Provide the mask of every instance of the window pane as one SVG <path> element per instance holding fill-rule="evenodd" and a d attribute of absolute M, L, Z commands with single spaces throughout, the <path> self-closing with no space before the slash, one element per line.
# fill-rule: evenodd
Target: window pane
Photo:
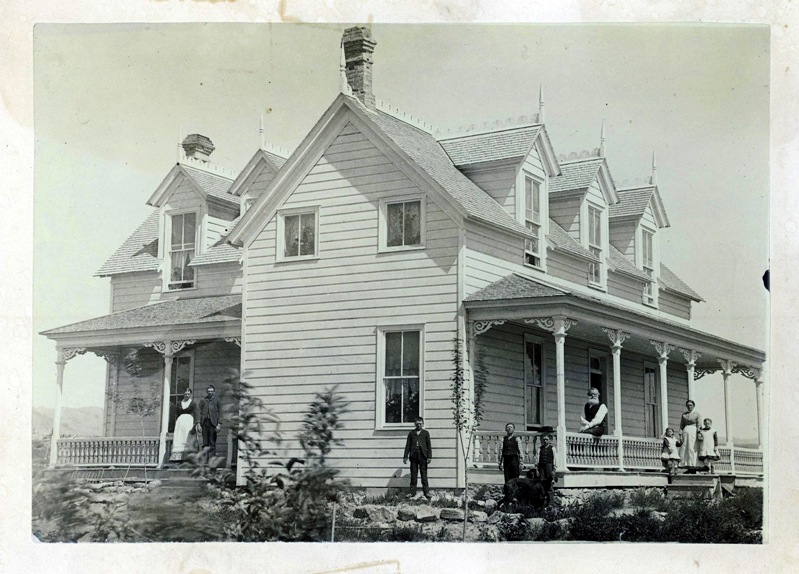
<path fill-rule="evenodd" d="M 402 381 L 397 379 L 386 381 L 386 394 L 385 417 L 385 422 L 390 423 L 397 423 L 402 422 Z"/>
<path fill-rule="evenodd" d="M 404 230 L 405 245 L 419 245 L 421 242 L 421 203 L 417 201 L 405 203 Z"/>
<path fill-rule="evenodd" d="M 387 205 L 387 246 L 391 247 L 403 245 L 403 205 L 400 203 L 396 203 Z"/>
<path fill-rule="evenodd" d="M 179 248 L 182 246 L 183 228 L 183 215 L 177 215 L 172 217 L 171 244 L 171 248 Z"/>
<path fill-rule="evenodd" d="M 402 375 L 402 332 L 385 333 L 385 376 L 389 377 Z"/>
<path fill-rule="evenodd" d="M 525 216 L 526 220 L 532 220 L 534 208 L 533 207 L 533 181 L 529 178 L 525 178 Z"/>
<path fill-rule="evenodd" d="M 183 241 L 184 245 L 189 246 L 195 243 L 196 215 L 195 213 L 188 213 L 183 215 L 184 220 L 183 231 Z"/>
<path fill-rule="evenodd" d="M 418 378 L 411 378 L 407 379 L 403 379 L 404 389 L 405 395 L 403 405 L 402 422 L 412 422 L 419 414 L 420 393 L 419 392 L 419 382 Z"/>
<path fill-rule="evenodd" d="M 532 200 L 533 220 L 539 223 L 540 219 L 540 198 L 539 185 L 537 181 L 533 181 L 532 188 Z"/>
<path fill-rule="evenodd" d="M 194 253 L 193 249 L 188 251 L 184 251 L 185 258 L 184 260 L 185 262 L 183 272 L 183 280 L 186 281 L 193 282 L 194 276 L 194 267 L 189 267 L 189 263 L 193 260 Z"/>
<path fill-rule="evenodd" d="M 285 241 L 284 256 L 286 257 L 299 256 L 299 216 L 284 216 L 284 243 Z"/>
<path fill-rule="evenodd" d="M 419 376 L 419 332 L 405 332 L 403 335 L 403 349 L 402 376 Z"/>
<path fill-rule="evenodd" d="M 302 237 L 300 243 L 300 255 L 315 255 L 315 214 L 304 214 L 301 216 L 302 230 Z"/>

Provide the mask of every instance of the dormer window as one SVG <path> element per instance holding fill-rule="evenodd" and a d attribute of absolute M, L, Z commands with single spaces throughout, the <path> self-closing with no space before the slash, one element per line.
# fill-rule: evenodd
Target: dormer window
<path fill-rule="evenodd" d="M 171 228 L 169 252 L 169 260 L 170 278 L 168 284 L 168 289 L 173 290 L 185 289 L 194 287 L 194 269 L 188 266 L 195 254 L 197 229 L 197 216 L 195 212 L 172 215 L 170 219 Z"/>
<path fill-rule="evenodd" d="M 650 278 L 654 279 L 655 275 L 654 252 L 654 248 L 653 244 L 654 234 L 648 231 L 642 229 L 641 236 L 642 269 Z M 643 302 L 648 305 L 655 305 L 655 288 L 654 281 L 643 284 Z"/>
<path fill-rule="evenodd" d="M 524 261 L 526 265 L 537 267 L 541 267 L 541 244 L 540 240 L 541 236 L 541 194 L 540 183 L 531 177 L 525 175 L 525 192 L 524 201 L 525 223 L 526 227 L 531 231 L 535 238 L 525 240 L 525 250 Z"/>
<path fill-rule="evenodd" d="M 589 264 L 589 283 L 598 286 L 602 285 L 602 263 L 603 258 L 602 239 L 602 214 L 601 210 L 591 206 L 588 207 L 588 244 L 589 250 L 600 262 L 593 262 Z"/>

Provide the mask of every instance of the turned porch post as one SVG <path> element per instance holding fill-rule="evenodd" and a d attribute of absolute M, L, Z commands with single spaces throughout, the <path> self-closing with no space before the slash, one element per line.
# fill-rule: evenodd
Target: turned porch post
<path fill-rule="evenodd" d="M 733 434 L 734 430 L 732 408 L 732 397 L 730 377 L 737 365 L 734 361 L 719 359 L 721 367 L 724 385 L 725 422 L 726 432 L 726 445 L 729 449 L 730 453 L 730 462 L 731 472 L 735 474 L 734 451 L 734 441 Z"/>
<path fill-rule="evenodd" d="M 667 371 L 668 355 L 675 347 L 665 342 L 661 342 L 650 340 L 650 342 L 655 348 L 658 355 L 659 371 L 660 402 L 661 412 L 661 428 L 665 433 L 665 429 L 669 427 L 668 420 L 668 402 L 667 379 Z"/>
<path fill-rule="evenodd" d="M 57 356 L 56 365 L 57 369 L 56 390 L 56 396 L 53 427 L 51 438 L 49 465 L 52 469 L 57 463 L 58 446 L 58 442 L 60 438 L 60 429 L 62 405 L 63 379 L 65 365 L 68 360 L 79 354 L 85 354 L 86 348 L 77 348 L 57 347 Z"/>
<path fill-rule="evenodd" d="M 613 359 L 613 377 L 614 399 L 614 429 L 613 433 L 617 440 L 617 454 L 619 462 L 619 470 L 624 472 L 624 457 L 623 438 L 622 421 L 621 398 L 622 398 L 620 368 L 620 354 L 623 344 L 631 335 L 623 331 L 602 327 L 602 329 L 608 336 L 611 342 L 611 346 Z"/>
<path fill-rule="evenodd" d="M 688 389 L 688 399 L 695 401 L 694 387 L 695 383 L 695 370 L 696 362 L 702 355 L 696 351 L 683 348 L 679 348 L 685 358 L 686 362 Z"/>
<path fill-rule="evenodd" d="M 566 416 L 565 411 L 565 343 L 566 333 L 570 327 L 576 324 L 575 320 L 560 316 L 562 317 L 529 319 L 524 321 L 535 325 L 554 334 L 556 345 L 556 379 L 558 414 L 558 420 L 556 440 L 557 444 L 557 469 L 562 470 L 567 470 Z"/>
<path fill-rule="evenodd" d="M 763 448 L 765 432 L 763 400 L 763 394 L 764 386 L 762 378 L 762 371 L 758 370 L 755 382 L 755 388 L 757 412 L 758 444 L 759 449 Z"/>

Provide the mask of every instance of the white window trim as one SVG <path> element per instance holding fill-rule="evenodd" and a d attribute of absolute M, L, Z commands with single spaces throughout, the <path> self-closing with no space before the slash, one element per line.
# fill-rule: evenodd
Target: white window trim
<path fill-rule="evenodd" d="M 162 259 L 162 292 L 175 293 L 192 291 L 198 289 L 198 276 L 197 269 L 194 267 L 194 281 L 192 287 L 177 289 L 170 288 L 171 276 L 171 249 L 172 217 L 195 212 L 195 258 L 204 252 L 204 242 L 206 223 L 205 210 L 201 207 L 189 208 L 169 210 L 164 210 L 163 225 L 163 240 L 159 242 L 159 254 Z"/>
<path fill-rule="evenodd" d="M 591 201 L 584 201 L 580 214 L 581 220 L 580 231 L 581 243 L 589 252 L 591 248 L 590 239 L 590 209 L 593 208 L 600 212 L 601 253 L 600 264 L 600 282 L 591 281 L 590 266 L 590 262 L 588 267 L 587 282 L 589 287 L 597 290 L 606 291 L 607 287 L 607 256 L 609 248 L 608 236 L 609 230 L 607 209 L 600 205 Z"/>
<path fill-rule="evenodd" d="M 379 209 L 379 224 L 378 253 L 389 252 L 422 250 L 426 248 L 426 215 L 427 209 L 426 194 L 413 194 L 394 196 L 380 200 Z M 387 246 L 387 209 L 388 205 L 393 204 L 410 202 L 413 201 L 420 201 L 420 243 L 417 245 Z"/>
<path fill-rule="evenodd" d="M 600 400 L 602 404 L 608 405 L 609 396 L 611 385 L 612 371 L 612 361 L 609 360 L 609 353 L 603 350 L 595 348 L 588 348 L 587 368 L 588 378 L 586 392 L 592 388 L 590 383 L 591 367 L 591 358 L 598 358 L 604 360 L 604 369 L 602 373 L 603 379 L 603 384 L 604 388 L 600 390 Z M 606 418 L 607 425 L 610 429 L 608 414 Z M 610 414 L 610 407 L 608 407 L 609 411 Z"/>
<path fill-rule="evenodd" d="M 518 211 L 519 215 L 518 219 L 522 225 L 526 227 L 526 179 L 528 178 L 534 181 L 538 184 L 539 194 L 539 235 L 538 239 L 539 251 L 536 255 L 539 260 L 539 265 L 532 265 L 527 263 L 526 258 L 526 239 L 523 257 L 523 265 L 527 268 L 546 271 L 546 238 L 548 234 L 548 223 L 549 219 L 548 212 L 548 195 L 546 187 L 547 181 L 545 178 L 538 177 L 527 171 L 521 170 L 517 186 L 520 191 L 518 194 Z"/>
<path fill-rule="evenodd" d="M 523 340 L 523 350 L 522 348 L 523 360 L 525 361 L 523 370 L 524 374 L 524 419 L 525 430 L 530 430 L 530 427 L 541 427 L 547 425 L 548 417 L 548 411 L 546 407 L 547 386 L 546 371 L 547 360 L 546 347 L 543 338 L 525 332 Z M 531 423 L 527 421 L 527 407 L 526 403 L 527 397 L 526 395 L 528 383 L 527 378 L 527 363 L 526 346 L 528 342 L 535 343 L 541 345 L 541 396 L 542 400 L 541 409 L 541 417 L 542 421 L 539 423 Z"/>
<path fill-rule="evenodd" d="M 319 236 L 320 223 L 319 210 L 319 206 L 301 207 L 296 208 L 282 209 L 277 212 L 276 262 L 306 261 L 319 259 L 319 249 L 320 245 Z M 311 255 L 285 256 L 285 216 L 314 214 L 315 220 L 314 243 L 314 253 Z"/>
<path fill-rule="evenodd" d="M 653 267 L 652 280 L 652 301 L 648 301 L 645 295 L 645 284 L 642 288 L 642 303 L 648 307 L 658 308 L 658 295 L 659 291 L 657 283 L 659 266 L 657 245 L 656 238 L 656 231 L 644 225 L 640 225 L 637 231 L 636 238 L 636 263 L 639 268 L 644 270 L 643 251 L 643 242 L 644 232 L 649 233 L 652 237 L 652 263 Z"/>
<path fill-rule="evenodd" d="M 652 362 L 643 362 L 643 381 L 645 384 L 646 369 L 648 368 L 654 370 L 655 380 L 654 390 L 655 394 L 655 403 L 654 424 L 655 436 L 646 438 L 659 438 L 665 431 L 665 429 L 661 429 L 660 410 L 661 401 L 660 390 L 660 372 L 657 364 Z M 644 390 L 644 409 L 646 409 L 648 405 L 646 401 L 646 390 Z M 646 428 L 646 418 L 644 418 L 644 425 Z M 646 417 L 646 411 L 643 416 Z"/>
<path fill-rule="evenodd" d="M 376 331 L 376 377 L 375 430 L 408 429 L 413 427 L 413 421 L 402 423 L 386 423 L 385 418 L 385 388 L 383 379 L 385 375 L 385 334 L 393 332 L 416 331 L 420 332 L 419 403 L 419 416 L 424 417 L 425 385 L 425 365 L 426 361 L 425 350 L 425 335 L 424 324 L 411 324 L 407 325 L 393 325 L 377 326 Z"/>
<path fill-rule="evenodd" d="M 190 360 L 189 363 L 189 387 L 192 391 L 192 400 L 198 400 L 196 397 L 196 391 L 194 387 L 195 379 L 195 349 L 189 349 L 174 355 L 172 366 L 176 366 L 174 360 L 180 358 L 188 356 Z M 170 371 L 170 401 L 173 395 L 171 394 L 172 386 L 176 382 L 172 379 L 172 375 Z M 173 433 L 169 433 L 171 436 Z"/>

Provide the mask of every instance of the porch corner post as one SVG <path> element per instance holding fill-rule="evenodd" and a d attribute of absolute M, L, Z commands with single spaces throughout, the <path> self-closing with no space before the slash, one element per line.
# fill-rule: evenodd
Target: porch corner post
<path fill-rule="evenodd" d="M 668 355 L 676 347 L 665 342 L 650 340 L 650 342 L 655 348 L 658 355 L 659 371 L 660 404 L 661 410 L 661 428 L 664 433 L 668 427 L 668 400 L 667 379 L 668 373 L 667 369 L 668 361 Z"/>
<path fill-rule="evenodd" d="M 57 350 L 57 356 L 56 365 L 57 369 L 56 390 L 56 396 L 53 427 L 51 437 L 49 467 L 52 468 L 56 465 L 57 460 L 58 442 L 60 438 L 60 429 L 62 402 L 63 380 L 64 369 L 66 361 L 63 348 L 58 347 Z"/>
<path fill-rule="evenodd" d="M 680 350 L 685 358 L 686 363 L 688 390 L 688 400 L 695 400 L 695 371 L 696 361 L 702 356 L 698 351 L 682 348 Z"/>
<path fill-rule="evenodd" d="M 621 396 L 620 355 L 623 343 L 630 337 L 630 334 L 621 330 L 616 330 L 605 327 L 601 328 L 608 336 L 611 342 L 611 347 L 613 359 L 613 378 L 614 400 L 614 435 L 617 439 L 617 454 L 619 462 L 619 470 L 624 472 L 624 456 L 621 401 Z"/>
<path fill-rule="evenodd" d="M 732 408 L 732 397 L 730 377 L 738 364 L 730 360 L 719 359 L 719 364 L 721 365 L 724 387 L 725 421 L 726 431 L 726 445 L 729 449 L 730 453 L 730 467 L 733 474 L 735 473 L 734 448 L 734 430 Z"/>
<path fill-rule="evenodd" d="M 564 471 L 568 470 L 567 461 L 566 421 L 565 404 L 565 343 L 566 333 L 570 327 L 577 323 L 576 321 L 563 317 L 555 317 L 552 323 L 551 331 L 553 332 L 556 344 L 556 380 L 558 415 L 558 421 L 556 437 L 557 441 L 557 468 Z"/>
<path fill-rule="evenodd" d="M 758 439 L 758 448 L 762 449 L 764 444 L 765 428 L 763 401 L 764 382 L 762 376 L 762 371 L 758 371 L 755 381 L 755 391 L 756 399 L 757 417 Z"/>
<path fill-rule="evenodd" d="M 166 446 L 169 418 L 169 404 L 171 385 L 171 370 L 174 356 L 171 350 L 172 345 L 170 341 L 166 341 L 164 353 L 164 379 L 162 401 L 162 413 L 159 440 L 159 450 L 157 468 L 159 469 L 163 467 L 164 461 L 166 454 Z"/>

